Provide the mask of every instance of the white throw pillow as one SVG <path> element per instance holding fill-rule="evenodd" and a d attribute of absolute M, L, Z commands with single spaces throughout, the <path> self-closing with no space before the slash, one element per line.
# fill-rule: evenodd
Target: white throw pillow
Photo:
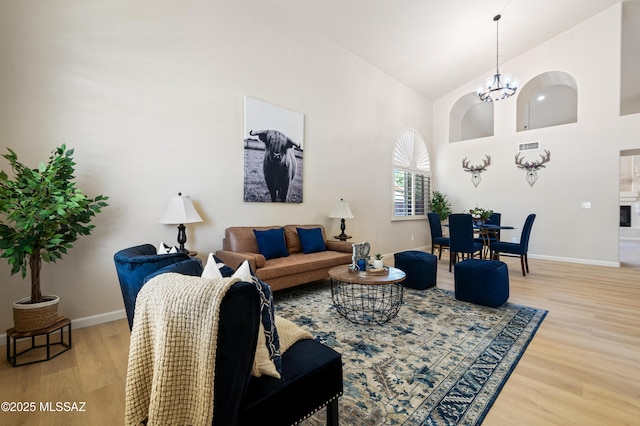
<path fill-rule="evenodd" d="M 209 253 L 206 265 L 205 266 L 201 275 L 201 277 L 205 278 L 214 279 L 219 279 L 223 278 L 218 266 L 214 258 L 213 253 Z"/>
<path fill-rule="evenodd" d="M 177 247 L 173 246 L 173 247 L 167 245 L 163 242 L 161 242 L 158 247 L 157 249 L 157 253 L 158 255 L 167 254 L 172 254 L 177 253 Z"/>
<path fill-rule="evenodd" d="M 251 273 L 251 270 L 249 262 L 246 259 L 238 268 L 235 272 L 232 277 L 234 278 L 238 278 L 242 281 L 249 282 L 253 282 L 252 279 L 253 277 Z"/>

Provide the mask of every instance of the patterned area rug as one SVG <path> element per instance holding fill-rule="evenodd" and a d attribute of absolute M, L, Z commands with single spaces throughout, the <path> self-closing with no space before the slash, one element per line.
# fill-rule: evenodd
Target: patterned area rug
<path fill-rule="evenodd" d="M 494 309 L 455 300 L 453 292 L 435 288 L 424 290 L 405 289 L 403 304 L 397 317 L 382 325 L 356 325 L 339 316 L 331 301 L 331 289 L 328 283 L 275 295 L 276 313 L 309 330 L 317 340 L 333 348 L 342 354 L 344 367 L 344 394 L 339 401 L 340 425 L 477 425 L 481 423 L 548 311 L 511 304 Z M 323 425 L 326 419 L 324 409 L 304 422 L 303 425 Z"/>

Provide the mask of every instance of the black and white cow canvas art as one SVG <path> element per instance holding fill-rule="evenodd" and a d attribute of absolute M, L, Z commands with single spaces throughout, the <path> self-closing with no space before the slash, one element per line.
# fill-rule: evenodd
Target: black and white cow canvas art
<path fill-rule="evenodd" d="M 251 97 L 245 96 L 244 163 L 244 202 L 276 202 L 301 203 L 303 199 L 303 171 L 304 115 L 300 113 Z"/>

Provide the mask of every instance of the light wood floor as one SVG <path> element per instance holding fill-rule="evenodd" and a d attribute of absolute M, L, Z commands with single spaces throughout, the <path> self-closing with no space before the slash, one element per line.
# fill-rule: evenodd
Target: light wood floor
<path fill-rule="evenodd" d="M 484 425 L 640 425 L 640 243 L 635 254 L 627 252 L 629 261 L 620 268 L 601 267 L 530 259 L 531 274 L 522 278 L 517 258 L 503 258 L 509 266 L 511 290 L 510 302 L 546 309 L 549 313 L 486 418 Z M 48 362 L 15 368 L 4 361 L 0 361 L 0 401 L 35 402 L 39 410 L 31 413 L 0 413 L 0 425 L 121 425 L 124 417 L 124 382 L 126 371 L 129 331 L 125 320 L 73 331 L 73 349 Z M 86 402 L 85 412 L 40 412 L 40 404 L 54 402 Z M 448 260 L 446 252 L 438 267 L 438 287 L 453 289 L 453 276 L 448 271 Z M 4 358 L 5 349 L 2 345 L 0 355 Z"/>

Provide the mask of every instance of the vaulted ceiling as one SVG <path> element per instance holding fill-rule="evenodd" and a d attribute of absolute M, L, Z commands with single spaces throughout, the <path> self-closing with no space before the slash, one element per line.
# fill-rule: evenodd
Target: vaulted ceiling
<path fill-rule="evenodd" d="M 263 0 L 304 25 L 317 31 L 409 87 L 434 100 L 480 76 L 492 74 L 495 70 L 496 50 L 496 27 L 493 17 L 498 14 L 502 15 L 499 25 L 499 47 L 501 63 L 517 56 L 608 8 L 622 1 L 619 0 L 341 0 Z"/>

